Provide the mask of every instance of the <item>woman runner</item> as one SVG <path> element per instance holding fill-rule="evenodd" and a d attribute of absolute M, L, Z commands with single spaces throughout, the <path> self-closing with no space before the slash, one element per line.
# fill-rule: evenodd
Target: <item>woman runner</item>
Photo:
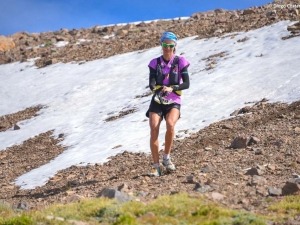
<path fill-rule="evenodd" d="M 162 164 L 166 169 L 167 171 L 171 172 L 176 170 L 175 166 L 172 162 L 170 156 L 172 146 L 175 132 L 175 125 L 180 116 L 181 96 L 181 91 L 189 88 L 190 85 L 188 72 L 189 62 L 182 56 L 176 56 L 177 36 L 171 32 L 164 32 L 160 39 L 163 54 L 159 57 L 151 60 L 148 66 L 150 71 L 149 76 L 149 86 L 153 93 L 153 96 L 148 110 L 146 114 L 149 118 L 150 132 L 150 147 L 153 160 L 152 169 L 150 175 L 153 176 L 162 176 L 162 169 L 159 160 L 159 142 L 158 138 L 161 121 L 165 118 L 166 124 L 165 143 Z"/>

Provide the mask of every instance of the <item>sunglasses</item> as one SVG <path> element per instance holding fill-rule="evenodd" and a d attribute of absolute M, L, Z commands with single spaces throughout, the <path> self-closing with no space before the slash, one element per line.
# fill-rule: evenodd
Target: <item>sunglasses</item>
<path fill-rule="evenodd" d="M 169 48 L 167 47 L 171 48 L 174 48 L 175 46 L 175 44 L 168 44 L 163 42 L 162 45 L 163 48 Z"/>

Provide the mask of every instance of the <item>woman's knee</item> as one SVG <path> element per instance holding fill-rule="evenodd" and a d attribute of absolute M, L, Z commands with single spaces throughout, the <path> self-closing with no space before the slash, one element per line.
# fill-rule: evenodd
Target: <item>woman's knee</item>
<path fill-rule="evenodd" d="M 159 127 L 157 126 L 153 127 L 150 127 L 151 135 L 153 133 L 154 134 L 159 133 Z"/>
<path fill-rule="evenodd" d="M 172 121 L 169 121 L 168 123 L 168 120 L 166 125 L 167 131 L 171 132 L 169 131 L 173 132 L 175 130 L 175 126 L 176 122 Z"/>
<path fill-rule="evenodd" d="M 150 132 L 151 138 L 157 138 L 159 134 L 159 126 L 150 126 Z"/>
<path fill-rule="evenodd" d="M 173 110 L 172 108 L 168 114 L 167 113 L 166 119 L 166 123 L 167 129 L 172 129 L 170 130 L 174 129 L 175 125 L 179 118 L 180 112 L 177 108 L 173 108 Z"/>

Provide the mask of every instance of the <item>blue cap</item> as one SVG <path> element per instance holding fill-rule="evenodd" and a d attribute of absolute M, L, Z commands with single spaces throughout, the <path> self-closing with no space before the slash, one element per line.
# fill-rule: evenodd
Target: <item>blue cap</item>
<path fill-rule="evenodd" d="M 170 32 L 164 32 L 161 37 L 160 39 L 160 43 L 164 42 L 166 40 L 170 40 L 174 42 L 176 44 L 177 44 L 177 40 L 178 40 L 176 35 L 174 33 Z"/>

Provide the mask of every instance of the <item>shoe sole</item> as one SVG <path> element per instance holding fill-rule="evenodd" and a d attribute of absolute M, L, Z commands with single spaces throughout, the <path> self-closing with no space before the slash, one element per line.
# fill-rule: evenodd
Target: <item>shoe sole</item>
<path fill-rule="evenodd" d="M 165 168 L 167 172 L 172 172 L 176 171 L 176 167 L 173 169 L 168 168 L 168 167 L 163 165 Z"/>

